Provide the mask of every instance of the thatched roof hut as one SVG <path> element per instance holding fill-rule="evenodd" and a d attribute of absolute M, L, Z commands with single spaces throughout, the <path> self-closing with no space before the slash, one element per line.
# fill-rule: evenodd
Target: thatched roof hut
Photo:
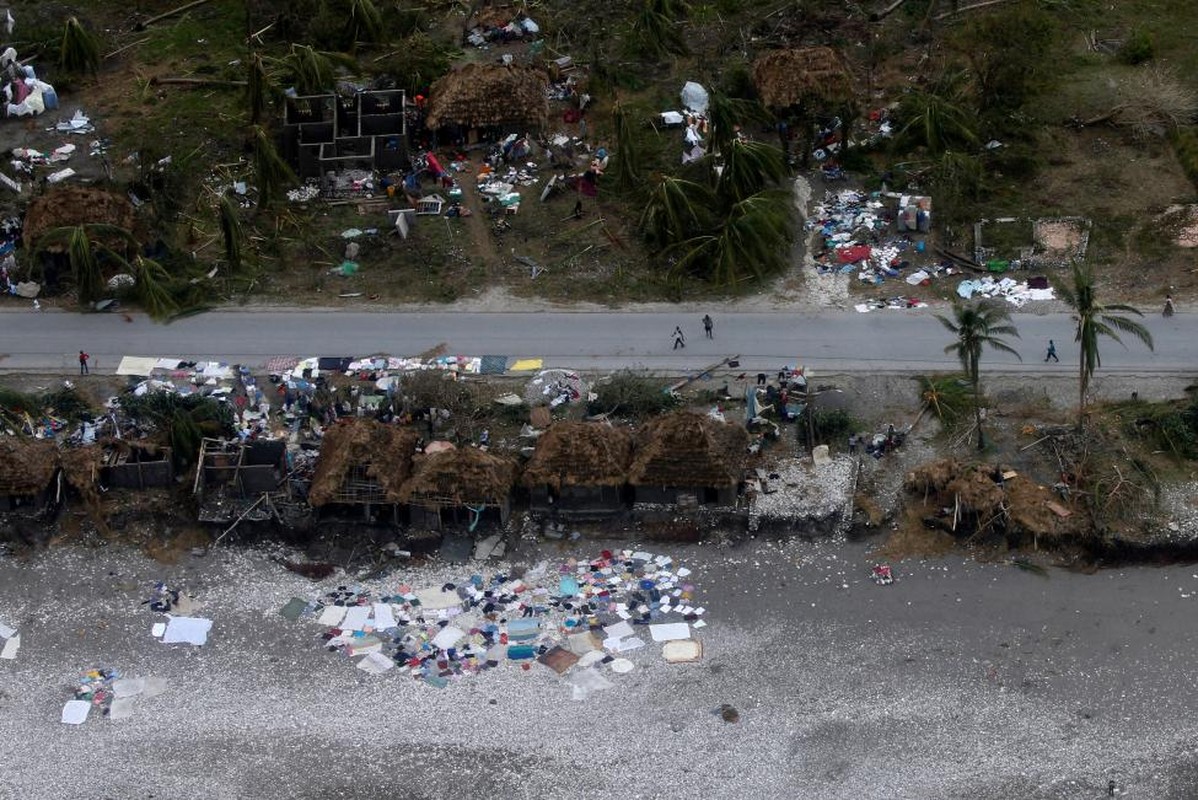
<path fill-rule="evenodd" d="M 58 448 L 53 441 L 10 437 L 0 437 L 0 496 L 20 496 L 35 495 L 47 488 L 58 466 Z"/>
<path fill-rule="evenodd" d="M 412 430 L 382 423 L 373 419 L 352 417 L 339 420 L 325 431 L 309 490 L 309 502 L 315 508 L 330 503 L 367 503 L 374 502 L 399 503 L 401 486 L 412 475 L 412 458 L 419 436 Z"/>
<path fill-rule="evenodd" d="M 628 430 L 598 423 L 576 422 L 560 422 L 551 426 L 538 440 L 534 454 L 524 470 L 522 480 L 524 485 L 530 487 L 547 485 L 558 491 L 568 486 L 620 486 L 627 482 L 628 471 L 632 458 L 632 436 Z"/>
<path fill-rule="evenodd" d="M 403 487 L 401 493 L 403 499 L 412 504 L 435 508 L 478 507 L 505 507 L 516 479 L 516 464 L 511 460 L 474 447 L 463 447 L 415 457 L 412 477 Z"/>
<path fill-rule="evenodd" d="M 543 131 L 548 126 L 548 78 L 544 71 L 535 67 L 508 65 L 489 65 L 472 63 L 450 72 L 431 86 L 426 123 L 432 130 L 447 125 L 459 125 L 466 128 L 496 126 Z"/>
<path fill-rule="evenodd" d="M 136 221 L 133 204 L 123 195 L 90 186 L 62 185 L 51 189 L 43 194 L 34 197 L 28 207 L 22 229 L 24 241 L 34 250 L 38 239 L 48 231 L 58 228 L 82 225 L 110 225 L 133 233 Z M 118 237 L 114 237 L 114 244 L 123 249 L 123 245 L 117 243 Z M 64 246 L 56 244 L 53 249 L 58 249 Z"/>
<path fill-rule="evenodd" d="M 688 411 L 680 411 L 652 419 L 639 430 L 636 452 L 629 474 L 629 483 L 636 486 L 681 487 L 706 487 L 719 488 L 736 486 L 740 480 L 749 439 L 746 429 L 739 424 L 720 422 L 704 414 Z"/>
<path fill-rule="evenodd" d="M 809 100 L 827 103 L 842 103 L 852 99 L 854 92 L 853 77 L 845 59 L 831 47 L 818 46 L 770 51 L 757 58 L 752 67 L 752 78 L 763 104 L 769 108 L 788 108 Z"/>

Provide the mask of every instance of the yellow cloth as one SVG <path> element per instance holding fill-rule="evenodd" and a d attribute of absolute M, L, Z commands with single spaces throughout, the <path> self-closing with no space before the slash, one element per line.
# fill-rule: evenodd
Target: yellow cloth
<path fill-rule="evenodd" d="M 509 371 L 528 371 L 541 369 L 543 364 L 543 359 L 537 358 L 531 358 L 529 359 L 519 359 L 510 367 Z"/>

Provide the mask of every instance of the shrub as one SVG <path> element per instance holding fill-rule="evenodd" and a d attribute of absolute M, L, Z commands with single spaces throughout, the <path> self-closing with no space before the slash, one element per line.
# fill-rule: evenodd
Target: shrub
<path fill-rule="evenodd" d="M 673 409 L 678 403 L 677 397 L 667 391 L 658 379 L 642 376 L 629 371 L 622 371 L 613 375 L 605 381 L 594 386 L 594 392 L 598 397 L 588 405 L 588 412 L 592 414 L 607 413 L 640 417 L 654 416 Z"/>
<path fill-rule="evenodd" d="M 1152 60 L 1155 56 L 1155 46 L 1151 35 L 1145 30 L 1140 27 L 1131 32 L 1128 38 L 1122 45 L 1116 55 L 1117 59 L 1124 64 L 1133 65 L 1139 65 Z"/>

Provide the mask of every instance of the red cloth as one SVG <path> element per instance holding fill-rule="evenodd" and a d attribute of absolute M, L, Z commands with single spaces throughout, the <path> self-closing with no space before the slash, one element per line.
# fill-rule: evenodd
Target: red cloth
<path fill-rule="evenodd" d="M 446 172 L 439 162 L 435 155 L 431 151 L 426 155 L 428 169 L 434 176 L 438 176 L 442 175 Z"/>
<path fill-rule="evenodd" d="M 872 252 L 870 246 L 866 245 L 858 245 L 837 249 L 837 257 L 841 263 L 854 263 L 868 259 Z"/>

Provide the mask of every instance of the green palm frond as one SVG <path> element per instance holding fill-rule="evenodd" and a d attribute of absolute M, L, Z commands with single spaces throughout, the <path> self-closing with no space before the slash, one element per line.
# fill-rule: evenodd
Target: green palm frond
<path fill-rule="evenodd" d="M 649 60 L 660 60 L 670 55 L 685 55 L 688 51 L 686 41 L 680 29 L 679 24 L 689 11 L 689 5 L 681 0 L 641 0 L 640 5 L 631 22 L 631 41 L 639 54 Z"/>
<path fill-rule="evenodd" d="M 696 182 L 669 176 L 658 176 L 653 185 L 640 220 L 641 229 L 650 245 L 660 250 L 694 237 L 708 228 L 714 203 L 714 195 L 708 187 Z"/>
<path fill-rule="evenodd" d="M 157 320 L 167 319 L 179 310 L 179 305 L 171 289 L 172 278 L 163 265 L 153 260 L 138 256 L 134 261 L 134 293 L 138 302 L 151 317 Z"/>
<path fill-rule="evenodd" d="M 257 204 L 261 208 L 268 207 L 282 192 L 284 186 L 296 180 L 294 173 L 280 156 L 273 142 L 266 131 L 262 126 L 254 126 L 251 135 L 254 153 L 255 176 L 259 195 Z"/>
<path fill-rule="evenodd" d="M 383 28 L 383 22 L 381 14 L 371 0 L 352 0 L 348 22 L 351 41 L 378 42 L 381 36 Z"/>
<path fill-rule="evenodd" d="M 219 222 L 224 246 L 225 257 L 230 269 L 234 272 L 240 271 L 242 263 L 242 246 L 244 237 L 238 210 L 231 200 L 227 196 L 223 196 L 219 202 L 218 211 Z"/>
<path fill-rule="evenodd" d="M 779 148 L 759 142 L 741 142 L 733 141 L 721 151 L 724 157 L 724 165 L 717 179 L 716 191 L 718 195 L 735 203 L 755 195 L 767 188 L 778 184 L 786 175 L 786 167 L 783 154 Z"/>

